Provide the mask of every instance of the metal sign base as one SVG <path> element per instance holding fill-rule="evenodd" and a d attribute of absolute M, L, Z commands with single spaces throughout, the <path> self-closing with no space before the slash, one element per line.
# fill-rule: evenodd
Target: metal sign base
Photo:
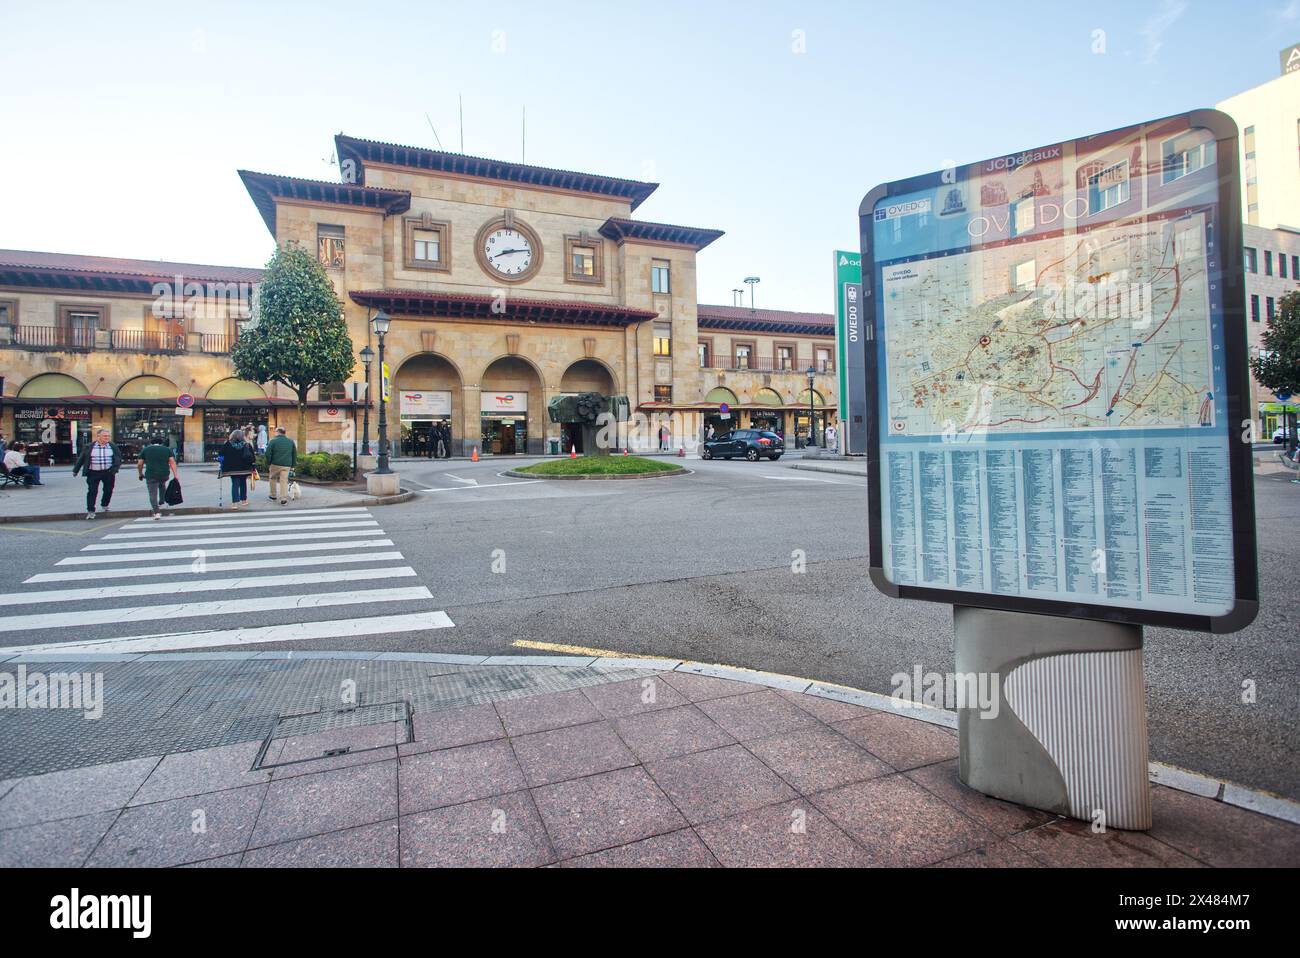
<path fill-rule="evenodd" d="M 958 606 L 954 607 L 956 671 L 959 678 L 987 677 L 993 701 L 958 703 L 960 780 L 987 795 L 1114 828 L 1144 831 L 1152 826 L 1141 630 L 1140 626 Z"/>

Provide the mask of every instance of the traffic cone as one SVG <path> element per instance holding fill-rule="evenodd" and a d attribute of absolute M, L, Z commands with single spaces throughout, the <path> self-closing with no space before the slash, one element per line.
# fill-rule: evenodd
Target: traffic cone
<path fill-rule="evenodd" d="M 571 445 L 571 450 L 569 458 L 573 459 L 577 459 L 576 452 L 576 444 Z"/>
<path fill-rule="evenodd" d="M 472 448 L 471 461 L 474 462 L 479 462 L 479 455 L 477 446 Z"/>

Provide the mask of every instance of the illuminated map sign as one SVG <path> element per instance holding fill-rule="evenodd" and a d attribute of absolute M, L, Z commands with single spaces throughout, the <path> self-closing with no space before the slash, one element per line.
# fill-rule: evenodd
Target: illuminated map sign
<path fill-rule="evenodd" d="M 1220 112 L 1200 111 L 883 185 L 861 204 L 864 305 L 875 335 L 867 351 L 872 416 L 868 447 L 873 581 L 888 594 L 977 606 L 1218 631 L 1241 629 L 1257 611 L 1253 503 L 1247 406 L 1241 239 L 1235 125 Z"/>

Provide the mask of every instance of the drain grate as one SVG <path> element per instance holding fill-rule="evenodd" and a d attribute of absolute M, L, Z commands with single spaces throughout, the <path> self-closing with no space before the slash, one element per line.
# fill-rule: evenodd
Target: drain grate
<path fill-rule="evenodd" d="M 359 705 L 341 709 L 321 710 L 280 716 L 264 741 L 253 766 L 254 770 L 272 768 L 379 749 L 413 741 L 413 727 L 409 700 Z"/>

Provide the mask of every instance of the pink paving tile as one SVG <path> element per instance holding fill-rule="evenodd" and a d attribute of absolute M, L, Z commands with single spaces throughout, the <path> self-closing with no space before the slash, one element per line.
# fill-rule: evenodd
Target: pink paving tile
<path fill-rule="evenodd" d="M 420 754 L 403 758 L 400 763 L 400 803 L 402 815 L 519 790 L 525 787 L 525 781 L 508 740 L 499 740 Z"/>
<path fill-rule="evenodd" d="M 1055 819 L 1056 815 L 989 797 L 967 786 L 960 781 L 958 763 L 956 759 L 912 770 L 906 773 L 907 777 L 998 834 L 1004 836 L 1040 826 Z"/>
<path fill-rule="evenodd" d="M 1008 839 L 1014 846 L 1047 865 L 1055 867 L 1133 867 L 1142 868 L 1199 867 L 1198 861 L 1143 833 L 1112 829 L 1102 833 L 1092 833 L 1090 823 L 1072 820 L 1061 820 L 1033 830 L 1013 835 Z"/>
<path fill-rule="evenodd" d="M 715 722 L 741 742 L 767 737 L 799 728 L 820 725 L 820 721 L 807 712 L 793 705 L 775 691 L 766 689 L 743 695 L 700 702 L 697 706 Z"/>
<path fill-rule="evenodd" d="M 339 755 L 308 760 L 274 767 L 270 770 L 272 782 L 339 769 L 395 760 L 398 755 L 397 747 L 391 745 L 379 748 L 368 748 Z"/>
<path fill-rule="evenodd" d="M 241 867 L 337 868 L 346 867 L 398 867 L 398 822 L 391 820 L 328 833 L 254 849 L 244 854 Z"/>
<path fill-rule="evenodd" d="M 861 867 L 870 863 L 867 854 L 841 830 L 806 801 L 801 800 L 766 808 L 701 826 L 697 830 L 702 840 L 725 867 Z"/>
<path fill-rule="evenodd" d="M 91 867 L 167 867 L 229 855 L 245 849 L 269 785 L 261 784 L 128 808 L 123 811 L 86 863 Z"/>
<path fill-rule="evenodd" d="M 606 718 L 612 718 L 642 713 L 684 705 L 689 701 L 660 675 L 643 678 L 588 687 L 583 690 L 589 700 Z"/>
<path fill-rule="evenodd" d="M 717 867 L 718 863 L 693 830 L 687 828 L 568 860 L 561 865 L 567 868 L 654 868 Z"/>
<path fill-rule="evenodd" d="M 778 689 L 778 693 L 788 701 L 826 723 L 845 721 L 873 714 L 873 710 L 860 706 L 820 696 Z"/>
<path fill-rule="evenodd" d="M 250 771 L 262 744 L 256 741 L 168 755 L 161 760 L 140 789 L 130 800 L 130 805 L 144 804 L 226 789 L 264 783 L 270 780 L 270 771 Z"/>
<path fill-rule="evenodd" d="M 399 746 L 399 753 L 403 755 L 413 754 L 504 738 L 505 731 L 494 706 L 489 703 L 461 708 L 416 712 L 413 716 L 414 742 Z"/>
<path fill-rule="evenodd" d="M 819 726 L 794 731 L 746 743 L 748 749 L 798 791 L 805 794 L 892 773 L 893 769 L 830 728 Z"/>
<path fill-rule="evenodd" d="M 1300 826 L 1285 822 L 1209 799 L 1158 786 L 1153 792 L 1153 826 L 1148 835 L 1214 867 L 1295 867 L 1300 865 Z"/>
<path fill-rule="evenodd" d="M 516 793 L 410 815 L 401 820 L 401 863 L 403 867 L 534 867 L 551 863 L 555 857 L 541 820 L 528 792 Z"/>
<path fill-rule="evenodd" d="M 693 704 L 620 718 L 614 724 L 616 731 L 643 763 L 732 744 L 736 741 Z"/>
<path fill-rule="evenodd" d="M 970 851 L 936 863 L 929 867 L 948 868 L 1041 868 L 1042 864 L 1006 840 L 991 845 L 974 849 Z"/>
<path fill-rule="evenodd" d="M 958 756 L 958 739 L 951 730 L 917 720 L 883 712 L 876 712 L 861 718 L 833 724 L 836 729 L 896 769 L 905 770 L 954 758 Z"/>
<path fill-rule="evenodd" d="M 603 721 L 515 737 L 511 741 L 517 759 L 530 786 L 544 785 L 637 764 L 637 759 L 623 743 L 609 722 Z"/>
<path fill-rule="evenodd" d="M 712 699 L 749 693 L 755 690 L 755 685 L 730 680 L 675 671 L 661 674 L 664 680 L 692 702 L 700 702 Z"/>
<path fill-rule="evenodd" d="M 511 736 L 527 734 L 572 725 L 584 724 L 602 719 L 601 714 L 584 694 L 582 688 L 572 690 L 498 701 L 494 704 L 507 733 Z"/>
<path fill-rule="evenodd" d="M 94 812 L 124 807 L 160 761 L 157 757 L 152 757 L 50 773 L 18 780 L 0 802 L 0 829 L 81 816 Z"/>
<path fill-rule="evenodd" d="M 561 859 L 627 844 L 655 835 L 678 830 L 687 824 L 668 798 L 642 767 L 633 767 L 533 789 L 532 794 L 554 848 Z"/>
<path fill-rule="evenodd" d="M 819 809 L 863 845 L 872 864 L 892 867 L 926 865 L 996 841 L 995 834 L 959 812 L 901 774 L 849 785 L 810 796 Z"/>
<path fill-rule="evenodd" d="M 114 810 L 60 821 L 29 825 L 0 831 L 0 868 L 56 867 L 61 868 L 80 867 L 118 816 L 118 811 Z"/>
<path fill-rule="evenodd" d="M 649 763 L 645 768 L 693 825 L 734 815 L 794 798 L 797 794 L 771 770 L 741 746 L 736 745 Z"/>
<path fill-rule="evenodd" d="M 367 725 L 335 729 L 287 737 L 279 740 L 283 746 L 274 761 L 278 764 L 336 757 L 328 753 L 347 748 L 347 755 L 392 746 L 405 739 L 405 723 L 385 722 Z"/>
<path fill-rule="evenodd" d="M 250 848 L 270 845 L 397 817 L 397 762 L 386 761 L 271 782 Z"/>

